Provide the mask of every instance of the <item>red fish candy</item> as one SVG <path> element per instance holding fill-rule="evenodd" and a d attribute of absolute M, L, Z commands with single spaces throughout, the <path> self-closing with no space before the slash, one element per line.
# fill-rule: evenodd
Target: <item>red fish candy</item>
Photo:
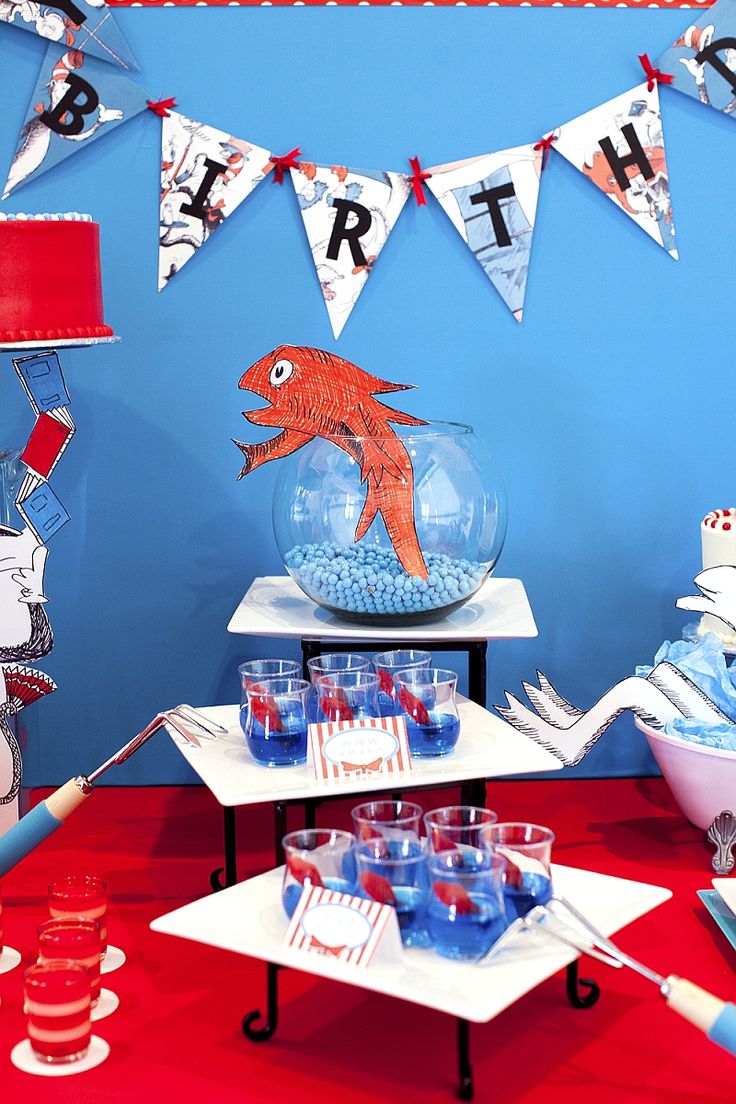
<path fill-rule="evenodd" d="M 390 697 L 393 697 L 395 689 L 394 682 L 389 672 L 379 669 L 377 673 L 379 678 L 380 690 Z"/>
<path fill-rule="evenodd" d="M 287 857 L 287 866 L 289 871 L 298 883 L 303 885 L 308 882 L 314 887 L 323 887 L 323 883 L 319 872 L 317 868 L 314 864 L 298 855 L 291 855 Z"/>
<path fill-rule="evenodd" d="M 453 840 L 443 833 L 441 829 L 433 827 L 431 831 L 432 837 L 432 848 L 435 853 L 455 850 L 457 845 Z"/>
<path fill-rule="evenodd" d="M 281 717 L 273 699 L 269 696 L 255 697 L 250 698 L 250 708 L 256 720 L 265 728 L 272 732 L 283 732 L 283 725 Z"/>
<path fill-rule="evenodd" d="M 373 899 L 383 904 L 388 904 L 396 908 L 396 900 L 390 883 L 387 878 L 369 871 L 366 871 L 360 874 L 360 883 L 365 892 Z"/>
<path fill-rule="evenodd" d="M 436 897 L 448 908 L 454 908 L 458 915 L 465 915 L 480 911 L 477 906 L 462 886 L 456 883 L 444 882 L 433 882 L 433 891 Z"/>
<path fill-rule="evenodd" d="M 406 713 L 414 719 L 417 724 L 424 726 L 428 726 L 432 724 L 430 716 L 426 707 L 422 701 L 414 695 L 409 692 L 405 687 L 401 687 L 398 692 L 399 702 Z"/>
<path fill-rule="evenodd" d="M 324 716 L 330 721 L 347 721 L 352 722 L 355 718 L 352 710 L 344 700 L 338 697 L 337 693 L 333 695 L 321 697 L 319 700 L 319 707 Z"/>

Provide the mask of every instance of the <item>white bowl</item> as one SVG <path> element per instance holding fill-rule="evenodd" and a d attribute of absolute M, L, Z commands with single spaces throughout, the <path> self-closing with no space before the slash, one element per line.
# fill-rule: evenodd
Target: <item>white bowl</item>
<path fill-rule="evenodd" d="M 646 736 L 652 752 L 683 814 L 695 825 L 704 830 L 708 828 L 716 816 L 726 809 L 736 812 L 736 752 L 718 749 L 669 736 L 635 718 L 635 724 Z"/>

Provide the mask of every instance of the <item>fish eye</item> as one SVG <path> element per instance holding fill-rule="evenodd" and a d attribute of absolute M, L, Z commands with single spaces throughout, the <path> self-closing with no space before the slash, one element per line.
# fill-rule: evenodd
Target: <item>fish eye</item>
<path fill-rule="evenodd" d="M 269 374 L 269 380 L 270 384 L 277 387 L 290 378 L 294 371 L 294 367 L 292 363 L 285 359 L 279 359 L 272 367 Z"/>

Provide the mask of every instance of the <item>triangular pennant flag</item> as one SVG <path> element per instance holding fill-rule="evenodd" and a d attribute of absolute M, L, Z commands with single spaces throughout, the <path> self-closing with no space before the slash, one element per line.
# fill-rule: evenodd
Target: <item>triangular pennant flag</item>
<path fill-rule="evenodd" d="M 362 170 L 300 162 L 299 168 L 290 173 L 297 197 L 309 244 L 334 336 L 338 338 L 373 267 L 410 194 L 410 184 L 407 175 L 393 172 Z"/>
<path fill-rule="evenodd" d="M 268 150 L 172 111 L 163 121 L 158 286 L 160 291 L 274 167 Z"/>
<path fill-rule="evenodd" d="M 4 199 L 17 187 L 40 175 L 67 157 L 114 129 L 146 108 L 147 100 L 142 88 L 114 67 L 75 50 L 63 52 L 59 45 L 49 45 L 29 106 L 5 187 Z"/>
<path fill-rule="evenodd" d="M 474 158 L 433 167 L 425 171 L 431 174 L 426 183 L 480 264 L 489 279 L 519 323 L 522 318 L 541 172 L 542 152 L 531 145 L 525 145 Z"/>
<path fill-rule="evenodd" d="M 559 127 L 553 148 L 584 174 L 657 243 L 676 259 L 675 230 L 672 213 L 658 90 L 655 82 L 650 92 L 645 82 Z"/>
<path fill-rule="evenodd" d="M 118 65 L 123 68 L 137 70 L 138 65 L 119 27 L 111 10 L 103 0 L 63 0 L 59 3 L 37 2 L 30 0 L 1 0 L 0 5 L 0 21 L 49 39 L 59 44 L 60 52 L 65 48 L 80 50 L 87 54 Z"/>
<path fill-rule="evenodd" d="M 718 0 L 696 22 L 692 23 L 658 61 L 657 68 L 673 76 L 672 87 L 725 114 L 734 116 L 736 112 L 736 0 Z"/>

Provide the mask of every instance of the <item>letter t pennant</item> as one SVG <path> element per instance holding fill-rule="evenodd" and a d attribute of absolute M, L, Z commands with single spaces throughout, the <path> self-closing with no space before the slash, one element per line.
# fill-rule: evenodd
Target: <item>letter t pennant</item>
<path fill-rule="evenodd" d="M 299 168 L 290 172 L 317 275 L 335 339 L 339 337 L 372 269 L 410 194 L 409 178 L 401 173 L 351 169 L 341 166 L 330 166 L 301 162 Z"/>
<path fill-rule="evenodd" d="M 656 82 L 649 92 L 646 81 L 632 89 L 581 115 L 560 127 L 552 148 L 563 156 L 589 179 L 658 244 L 676 259 L 675 230 L 672 213 L 658 90 Z"/>

